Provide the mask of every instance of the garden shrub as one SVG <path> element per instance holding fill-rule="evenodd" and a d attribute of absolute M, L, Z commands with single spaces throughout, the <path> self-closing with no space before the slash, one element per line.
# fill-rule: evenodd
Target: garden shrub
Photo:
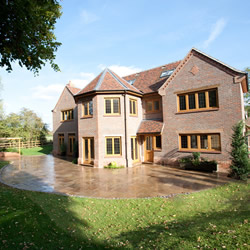
<path fill-rule="evenodd" d="M 66 154 L 67 149 L 67 145 L 64 143 L 63 142 L 60 146 L 60 152 L 62 156 L 65 156 Z"/>
<path fill-rule="evenodd" d="M 237 179 L 246 180 L 250 172 L 250 165 L 248 155 L 248 150 L 247 145 L 246 145 L 243 131 L 244 125 L 243 121 L 241 121 L 232 127 L 233 132 L 231 146 L 231 159 L 232 161 L 230 166 L 231 170 L 229 176 Z"/>

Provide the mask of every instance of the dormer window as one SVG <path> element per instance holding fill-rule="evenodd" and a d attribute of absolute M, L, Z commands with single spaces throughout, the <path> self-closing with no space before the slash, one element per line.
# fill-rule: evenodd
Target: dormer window
<path fill-rule="evenodd" d="M 173 73 L 174 69 L 171 70 L 163 71 L 161 74 L 160 78 L 169 76 Z"/>
<path fill-rule="evenodd" d="M 131 85 L 133 85 L 133 83 L 134 83 L 136 79 L 134 79 L 126 81 Z"/>

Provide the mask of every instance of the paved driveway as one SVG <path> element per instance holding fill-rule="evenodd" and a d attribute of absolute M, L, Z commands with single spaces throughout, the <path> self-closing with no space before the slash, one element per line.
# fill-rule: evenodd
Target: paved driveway
<path fill-rule="evenodd" d="M 81 196 L 88 197 L 117 198 L 125 198 L 167 196 L 174 194 L 191 192 L 209 188 L 229 182 L 229 178 L 222 174 L 216 174 L 187 171 L 176 169 L 170 167 L 154 165 L 141 165 L 136 167 L 125 169 L 100 169 L 75 165 L 64 160 L 56 158 L 50 155 L 44 156 L 31 156 L 13 160 L 14 163 L 2 169 L 0 179 L 5 184 L 21 189 Z"/>

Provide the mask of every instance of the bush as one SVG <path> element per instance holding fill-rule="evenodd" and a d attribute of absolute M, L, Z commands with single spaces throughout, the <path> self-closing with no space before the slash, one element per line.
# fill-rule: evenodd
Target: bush
<path fill-rule="evenodd" d="M 116 162 L 114 161 L 110 163 L 106 166 L 104 166 L 104 168 L 115 169 L 124 168 L 124 166 L 118 166 Z"/>
<path fill-rule="evenodd" d="M 63 142 L 60 146 L 60 152 L 62 156 L 65 156 L 67 151 L 67 145 L 64 143 Z"/>
<path fill-rule="evenodd" d="M 72 162 L 73 164 L 77 164 L 78 162 L 77 163 L 77 158 L 74 158 Z"/>
<path fill-rule="evenodd" d="M 243 132 L 244 125 L 243 121 L 241 121 L 234 125 L 232 129 L 233 131 L 231 147 L 231 159 L 232 161 L 230 166 L 231 170 L 231 172 L 229 176 L 237 179 L 246 180 L 250 172 L 250 165 L 248 155 L 248 149 L 245 140 Z"/>
<path fill-rule="evenodd" d="M 78 158 L 78 143 L 76 140 L 73 145 L 73 158 Z"/>
<path fill-rule="evenodd" d="M 185 169 L 187 170 L 191 170 L 208 172 L 212 172 L 217 170 L 217 162 L 214 160 L 210 161 L 200 157 L 200 153 L 198 152 L 194 152 L 193 151 L 192 156 L 182 157 L 184 158 L 179 159 L 179 163 L 183 163 L 185 165 Z"/>

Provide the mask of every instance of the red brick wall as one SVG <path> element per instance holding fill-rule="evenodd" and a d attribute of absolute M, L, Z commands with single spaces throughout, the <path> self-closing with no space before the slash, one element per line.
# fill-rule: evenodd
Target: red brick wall
<path fill-rule="evenodd" d="M 178 134 L 182 132 L 197 131 L 204 132 L 202 131 L 218 132 L 221 136 L 221 145 L 222 149 L 220 154 L 214 154 L 202 153 L 201 156 L 210 159 L 214 159 L 218 161 L 223 161 L 223 169 L 225 169 L 225 162 L 229 162 L 231 137 L 232 133 L 232 126 L 237 122 L 243 118 L 242 109 L 241 88 L 240 84 L 235 84 L 233 81 L 233 75 L 230 73 L 203 58 L 193 55 L 188 61 L 182 69 L 165 90 L 165 95 L 162 96 L 163 106 L 163 110 L 164 128 L 162 136 L 162 152 L 155 154 L 155 159 L 162 163 L 172 162 L 178 158 L 185 156 L 188 153 L 179 152 L 179 147 Z M 214 85 L 218 85 L 219 110 L 215 111 L 198 112 L 194 113 L 178 114 L 177 111 L 177 95 L 175 92 L 204 87 Z M 195 75 L 190 72 L 195 64 L 199 70 Z"/>
<path fill-rule="evenodd" d="M 61 96 L 60 97 L 58 102 L 52 113 L 53 115 L 53 154 L 58 154 L 59 152 L 59 147 L 58 134 L 64 134 L 64 141 L 68 146 L 68 135 L 74 133 L 77 139 L 77 129 L 78 125 L 77 120 L 78 117 L 77 112 L 77 106 L 72 95 L 67 88 L 68 87 L 65 87 Z M 74 115 L 74 120 L 70 121 L 66 121 L 62 122 L 61 119 L 61 112 L 62 110 L 66 110 L 69 109 L 73 109 Z"/>

